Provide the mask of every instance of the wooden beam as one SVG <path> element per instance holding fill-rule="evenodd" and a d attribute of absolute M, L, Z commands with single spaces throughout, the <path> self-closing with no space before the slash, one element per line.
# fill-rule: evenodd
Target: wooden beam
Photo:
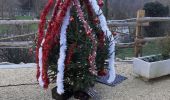
<path fill-rule="evenodd" d="M 142 23 L 150 22 L 161 21 L 170 21 L 170 17 L 145 17 L 141 18 L 137 18 L 139 19 L 134 18 L 122 20 L 109 20 L 107 21 L 109 25 L 118 26 L 135 26 L 136 24 L 135 20 L 136 21 Z M 37 24 L 41 21 L 39 20 L 0 20 L 0 25 L 9 25 L 9 24 L 13 25 L 17 25 L 18 23 L 18 25 L 27 24 Z M 145 26 L 147 24 L 141 24 L 141 26 Z M 125 23 L 126 22 L 128 23 Z"/>
<path fill-rule="evenodd" d="M 0 46 L 1 48 L 10 47 L 28 47 L 33 46 L 33 42 L 31 41 L 18 41 L 16 42 L 0 42 Z"/>
<path fill-rule="evenodd" d="M 18 47 L 12 46 L 14 47 L 0 47 L 0 49 L 13 49 L 18 48 L 16 49 L 20 48 L 24 49 L 25 47 L 25 49 L 30 48 L 32 48 L 32 46 L 22 47 Z"/>
<path fill-rule="evenodd" d="M 169 38 L 170 40 L 170 37 L 148 37 L 141 39 L 137 39 L 136 42 L 140 44 L 144 44 L 148 42 L 159 41 Z M 129 43 L 116 43 L 116 46 L 119 48 L 133 48 L 135 46 L 135 42 L 131 42 Z"/>
<path fill-rule="evenodd" d="M 170 40 L 170 37 L 146 37 L 148 38 L 140 39 L 135 40 L 139 43 L 151 42 L 155 41 L 159 41 L 169 38 Z"/>
<path fill-rule="evenodd" d="M 133 18 L 121 20 L 116 20 L 119 21 L 123 21 L 132 22 L 136 22 L 137 21 L 142 23 L 149 22 L 162 21 L 170 21 L 170 17 L 141 17 L 143 18 L 140 18 L 136 19 L 138 18 Z"/>
<path fill-rule="evenodd" d="M 138 25 L 141 26 L 149 26 L 149 23 L 148 22 L 144 23 L 130 22 L 120 22 L 110 21 L 109 23 L 108 21 L 108 26 L 111 27 L 124 27 L 125 26 L 134 27 Z"/>
<path fill-rule="evenodd" d="M 136 43 L 132 42 L 130 43 L 116 43 L 116 47 L 121 48 L 133 48 L 135 44 Z"/>
<path fill-rule="evenodd" d="M 170 17 L 143 17 L 145 18 L 140 18 L 136 20 L 139 22 L 143 22 L 141 23 L 146 22 L 158 22 L 162 21 L 160 22 L 165 21 L 170 21 Z"/>
<path fill-rule="evenodd" d="M 0 25 L 16 25 L 29 24 L 36 24 L 40 22 L 40 20 L 0 20 Z"/>
<path fill-rule="evenodd" d="M 27 34 L 19 35 L 11 37 L 0 38 L 0 41 L 3 40 L 13 39 L 16 38 L 28 36 L 35 35 L 37 33 L 31 33 Z"/>

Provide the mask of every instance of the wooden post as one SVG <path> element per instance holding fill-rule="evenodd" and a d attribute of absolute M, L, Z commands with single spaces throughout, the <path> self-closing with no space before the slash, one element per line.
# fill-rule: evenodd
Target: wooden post
<path fill-rule="evenodd" d="M 142 27 L 140 24 L 142 23 L 138 22 L 138 19 L 144 17 L 145 17 L 145 11 L 143 10 L 138 10 L 137 15 L 137 21 L 136 32 L 135 36 L 136 34 L 135 38 L 136 36 L 135 41 L 135 57 L 143 56 L 142 55 L 142 44 L 138 42 L 138 39 L 141 39 L 142 37 L 141 31 Z"/>

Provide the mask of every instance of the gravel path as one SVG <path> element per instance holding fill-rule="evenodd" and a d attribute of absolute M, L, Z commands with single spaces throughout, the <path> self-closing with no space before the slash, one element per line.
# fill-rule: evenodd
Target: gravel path
<path fill-rule="evenodd" d="M 134 77 L 132 71 L 132 64 L 128 63 L 117 63 L 116 66 L 117 73 L 127 77 L 129 78 L 126 80 L 114 87 L 110 87 L 105 85 L 99 84 L 96 85 L 96 90 L 101 94 L 102 98 L 102 100 L 170 100 L 170 79 L 168 76 L 153 80 L 148 82 L 144 82 L 143 80 Z M 34 68 L 20 68 L 18 69 L 0 69 L 0 100 L 52 100 L 51 97 L 51 90 L 52 89 L 44 90 L 38 85 L 37 86 L 37 82 L 35 78 L 36 69 Z M 50 86 L 50 88 L 54 87 Z"/>

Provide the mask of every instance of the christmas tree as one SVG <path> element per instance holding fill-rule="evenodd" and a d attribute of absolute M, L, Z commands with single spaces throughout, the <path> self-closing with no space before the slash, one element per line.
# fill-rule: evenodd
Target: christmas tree
<path fill-rule="evenodd" d="M 107 69 L 110 76 L 108 80 L 109 83 L 113 82 L 115 78 L 114 61 L 114 56 L 115 42 L 114 38 L 109 30 L 107 25 L 106 20 L 101 9 L 103 2 L 102 0 L 97 1 L 95 0 L 56 0 L 55 5 L 53 12 L 53 15 L 46 26 L 46 17 L 52 6 L 54 2 L 53 0 L 49 0 L 41 15 L 41 20 L 39 26 L 39 30 L 36 53 L 37 65 L 37 78 L 39 83 L 42 87 L 47 88 L 50 80 L 56 80 L 57 89 L 57 93 L 61 95 L 65 91 L 70 90 L 74 91 L 84 90 L 95 85 L 96 77 L 99 75 L 105 75 L 105 69 Z M 109 62 L 107 67 L 104 65 L 107 58 Z M 44 30 L 47 28 L 46 33 Z"/>

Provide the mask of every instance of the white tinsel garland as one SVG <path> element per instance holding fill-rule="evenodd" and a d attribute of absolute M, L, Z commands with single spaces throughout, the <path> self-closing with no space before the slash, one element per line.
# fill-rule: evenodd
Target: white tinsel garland
<path fill-rule="evenodd" d="M 115 71 L 115 66 L 114 68 L 115 60 L 115 41 L 113 36 L 112 35 L 112 34 L 109 29 L 107 25 L 106 19 L 96 0 L 89 0 L 96 14 L 96 16 L 97 14 L 100 21 L 100 25 L 105 35 L 105 37 L 108 37 L 108 39 L 111 35 L 111 40 L 109 40 L 113 42 L 110 42 L 110 45 L 109 52 L 111 55 L 109 59 L 109 74 L 110 76 L 108 80 L 107 79 L 108 83 L 110 83 L 114 81 L 116 76 Z"/>
<path fill-rule="evenodd" d="M 64 82 L 63 84 L 64 78 L 64 67 L 65 67 L 64 63 L 66 55 L 66 48 L 67 50 L 66 41 L 67 43 L 66 38 L 67 38 L 66 35 L 66 30 L 69 24 L 70 13 L 70 9 L 69 7 L 65 17 L 61 28 L 60 39 L 60 57 L 59 55 L 57 70 L 58 68 L 57 73 L 58 71 L 57 76 L 57 81 L 56 79 L 57 88 L 57 93 L 61 95 L 62 94 L 64 93 Z"/>
<path fill-rule="evenodd" d="M 42 47 L 45 41 L 45 39 L 43 39 L 41 45 L 41 47 L 39 49 L 39 57 L 38 55 L 39 63 L 40 71 L 40 75 L 38 79 L 38 81 L 40 85 L 40 86 L 44 87 L 44 83 L 42 77 L 42 71 L 43 67 L 42 69 L 43 64 L 42 66 L 42 61 L 43 53 L 42 55 L 43 50 L 42 52 Z"/>

